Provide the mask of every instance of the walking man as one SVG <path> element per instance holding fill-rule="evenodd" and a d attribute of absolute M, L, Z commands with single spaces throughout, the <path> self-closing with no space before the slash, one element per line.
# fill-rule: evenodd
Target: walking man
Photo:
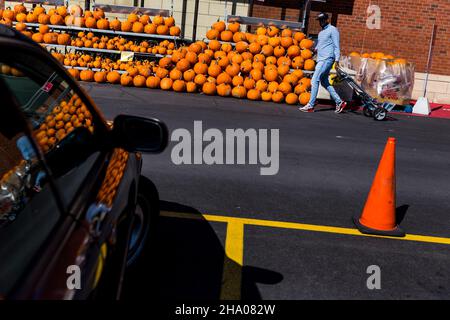
<path fill-rule="evenodd" d="M 317 53 L 317 63 L 315 71 L 311 81 L 312 88 L 311 89 L 311 96 L 309 102 L 304 106 L 299 108 L 300 111 L 305 112 L 313 112 L 320 84 L 327 89 L 336 104 L 336 108 L 335 112 L 338 113 L 342 112 L 346 106 L 346 102 L 341 99 L 329 82 L 329 74 L 334 62 L 338 65 L 340 57 L 340 38 L 338 29 L 330 24 L 329 23 L 329 17 L 327 13 L 321 12 L 317 17 L 322 28 L 322 30 L 318 36 L 318 41 L 315 50 Z"/>

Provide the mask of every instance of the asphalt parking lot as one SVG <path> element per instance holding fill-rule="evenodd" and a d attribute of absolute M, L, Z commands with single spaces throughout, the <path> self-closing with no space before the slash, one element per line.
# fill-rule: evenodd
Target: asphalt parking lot
<path fill-rule="evenodd" d="M 376 122 L 357 113 L 334 114 L 326 105 L 322 111 L 304 115 L 291 106 L 223 98 L 104 85 L 83 84 L 109 120 L 120 112 L 158 118 L 167 124 L 171 132 L 179 127 L 192 130 L 194 120 L 203 120 L 203 127 L 223 129 L 229 128 L 280 128 L 280 167 L 277 176 L 261 176 L 256 165 L 174 165 L 170 156 L 173 143 L 161 155 L 145 155 L 143 173 L 157 186 L 161 200 L 161 215 L 157 241 L 150 252 L 146 252 L 138 270 L 129 276 L 125 288 L 125 299 L 146 299 L 151 296 L 164 299 L 450 299 L 450 220 L 448 215 L 450 182 L 450 120 L 394 115 L 388 121 Z M 361 236 L 352 223 L 351 217 L 361 213 L 386 141 L 391 135 L 397 139 L 397 220 L 409 236 L 403 240 Z M 369 265 L 378 265 L 381 271 L 381 290 L 369 290 L 366 285 L 369 275 L 366 271 Z"/>

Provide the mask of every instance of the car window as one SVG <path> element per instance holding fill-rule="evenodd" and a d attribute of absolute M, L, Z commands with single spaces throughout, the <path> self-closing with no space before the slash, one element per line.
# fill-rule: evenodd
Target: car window
<path fill-rule="evenodd" d="M 49 166 L 61 197 L 66 208 L 71 204 L 77 191 L 82 187 L 82 183 L 89 173 L 99 154 L 98 146 L 95 145 L 95 121 L 92 113 L 83 100 L 58 73 L 39 61 L 29 57 L 21 61 L 19 53 L 14 61 L 2 60 L 0 54 L 0 76 L 20 104 L 20 108 L 32 127 L 34 137 L 45 157 Z"/>
<path fill-rule="evenodd" d="M 0 258 L 0 297 L 8 294 L 32 264 L 41 247 L 51 234 L 58 222 L 62 216 L 55 197 L 50 186 L 48 174 L 37 155 L 37 151 L 32 143 L 32 138 L 25 133 L 21 124 L 7 114 L 7 110 L 14 106 L 2 104 L 2 119 L 0 119 Z"/>

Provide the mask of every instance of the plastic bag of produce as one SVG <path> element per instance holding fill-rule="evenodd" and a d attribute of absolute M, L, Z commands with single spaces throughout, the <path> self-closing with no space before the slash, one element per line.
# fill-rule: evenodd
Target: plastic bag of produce
<path fill-rule="evenodd" d="M 414 82 L 414 65 L 402 59 L 395 59 L 389 60 L 366 58 L 362 58 L 358 56 L 343 57 L 342 65 L 357 72 L 356 76 L 356 80 L 367 93 L 381 102 L 391 102 L 399 105 L 408 104 L 411 98 Z"/>

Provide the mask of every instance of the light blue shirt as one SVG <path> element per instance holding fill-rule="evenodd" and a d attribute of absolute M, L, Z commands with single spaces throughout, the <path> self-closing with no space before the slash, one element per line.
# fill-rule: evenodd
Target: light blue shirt
<path fill-rule="evenodd" d="M 317 61 L 327 60 L 328 59 L 332 59 L 335 61 L 339 61 L 340 55 L 340 37 L 338 29 L 332 25 L 328 24 L 318 35 L 318 41 L 316 46 L 317 52 Z"/>

